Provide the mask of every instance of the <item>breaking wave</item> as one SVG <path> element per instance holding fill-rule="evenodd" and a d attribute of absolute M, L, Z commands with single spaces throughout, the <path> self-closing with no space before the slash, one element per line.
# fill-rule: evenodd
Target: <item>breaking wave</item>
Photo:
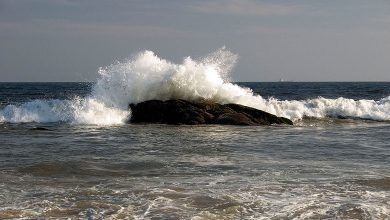
<path fill-rule="evenodd" d="M 0 122 L 20 123 L 31 122 L 47 123 L 50 122 L 67 122 L 77 124 L 96 124 L 101 125 L 122 124 L 129 114 L 130 113 L 124 110 L 111 107 L 107 107 L 104 103 L 92 98 L 87 98 L 83 99 L 79 98 L 75 98 L 74 100 L 36 100 L 24 103 L 20 105 L 9 105 L 0 111 Z"/>
<path fill-rule="evenodd" d="M 237 56 L 224 48 L 222 48 L 205 57 L 198 59 L 193 59 L 189 57 L 184 58 L 182 63 L 176 64 L 164 59 L 160 58 L 151 51 L 144 51 L 125 61 L 115 63 L 109 66 L 99 69 L 97 82 L 93 86 L 91 94 L 85 98 L 75 98 L 71 100 L 36 100 L 16 105 L 9 105 L 0 110 L 0 122 L 18 123 L 23 122 L 66 122 L 78 124 L 96 124 L 107 125 L 124 123 L 130 115 L 128 108 L 128 103 L 136 103 L 153 99 L 163 100 L 174 99 L 182 99 L 194 101 L 201 100 L 209 100 L 221 103 L 235 103 L 249 106 L 297 121 L 305 117 L 323 118 L 328 117 L 362 119 L 385 121 L 390 120 L 390 96 L 377 100 L 356 100 L 344 98 L 330 99 L 319 97 L 315 99 L 303 100 L 278 100 L 273 98 L 265 99 L 260 95 L 254 94 L 251 89 L 242 87 L 229 81 L 229 75 L 237 60 Z"/>

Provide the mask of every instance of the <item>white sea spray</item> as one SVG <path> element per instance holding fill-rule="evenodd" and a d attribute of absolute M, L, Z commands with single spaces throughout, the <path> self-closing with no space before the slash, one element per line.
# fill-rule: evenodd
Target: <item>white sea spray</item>
<path fill-rule="evenodd" d="M 183 99 L 193 101 L 204 99 L 220 103 L 235 103 L 245 105 L 269 112 L 278 116 L 289 118 L 296 122 L 306 116 L 315 118 L 334 117 L 357 118 L 375 120 L 390 120 L 390 96 L 383 98 L 378 101 L 372 100 L 355 100 L 341 97 L 336 99 L 319 98 L 304 100 L 280 100 L 272 98 L 266 99 L 249 89 L 230 82 L 229 78 L 238 56 L 224 48 L 222 48 L 198 60 L 186 56 L 181 63 L 177 64 L 161 58 L 151 51 L 143 51 L 129 59 L 99 69 L 97 80 L 93 87 L 90 95 L 84 98 L 77 97 L 70 100 L 35 100 L 17 105 L 9 105 L 0 110 L 0 122 L 18 123 L 23 122 L 55 122 L 59 121 L 77 124 L 92 124 L 107 125 L 124 123 L 131 114 L 128 108 L 129 103 L 136 103 L 153 99 L 161 100 L 176 99 Z"/>

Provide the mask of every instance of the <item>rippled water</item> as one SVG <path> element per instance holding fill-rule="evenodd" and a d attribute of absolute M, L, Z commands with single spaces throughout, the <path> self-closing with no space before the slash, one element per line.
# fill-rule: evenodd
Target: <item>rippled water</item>
<path fill-rule="evenodd" d="M 131 124 L 107 126 L 83 125 L 64 123 L 0 123 L 0 219 L 14 218 L 41 219 L 232 219 L 389 219 L 390 213 L 390 124 L 386 122 L 327 118 L 323 119 L 307 119 L 292 126 L 247 127 L 235 126 L 182 126 Z M 8 103 L 17 98 L 9 96 Z M 39 126 L 49 130 L 36 130 Z"/>

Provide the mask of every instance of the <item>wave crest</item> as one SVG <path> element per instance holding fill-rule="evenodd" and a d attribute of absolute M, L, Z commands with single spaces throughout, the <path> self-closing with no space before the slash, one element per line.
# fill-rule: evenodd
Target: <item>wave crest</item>
<path fill-rule="evenodd" d="M 148 100 L 155 99 L 161 100 L 176 99 L 196 100 L 201 99 L 208 99 L 218 101 L 222 101 L 224 89 L 227 85 L 234 86 L 231 84 L 227 83 L 227 78 L 237 59 L 238 56 L 223 48 L 199 60 L 195 60 L 190 57 L 186 57 L 181 64 L 176 64 L 160 58 L 151 51 L 145 51 L 140 53 L 132 59 L 122 62 L 118 62 L 109 66 L 99 70 L 100 77 L 93 89 L 93 96 L 98 98 L 108 105 L 120 108 L 127 108 L 129 103 L 137 103 Z"/>

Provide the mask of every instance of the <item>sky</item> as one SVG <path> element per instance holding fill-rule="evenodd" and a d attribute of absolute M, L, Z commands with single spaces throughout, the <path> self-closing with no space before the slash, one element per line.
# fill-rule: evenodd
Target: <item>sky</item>
<path fill-rule="evenodd" d="M 64 81 L 96 81 L 98 68 L 127 58 L 143 50 L 153 50 L 159 57 L 180 63 L 187 55 L 196 58 L 202 57 L 224 46 L 240 57 L 231 77 L 232 81 L 277 81 L 281 78 L 291 81 L 390 81 L 390 0 L 267 0 L 123 0 L 0 0 L 0 82 L 19 81 L 31 82 Z"/>

